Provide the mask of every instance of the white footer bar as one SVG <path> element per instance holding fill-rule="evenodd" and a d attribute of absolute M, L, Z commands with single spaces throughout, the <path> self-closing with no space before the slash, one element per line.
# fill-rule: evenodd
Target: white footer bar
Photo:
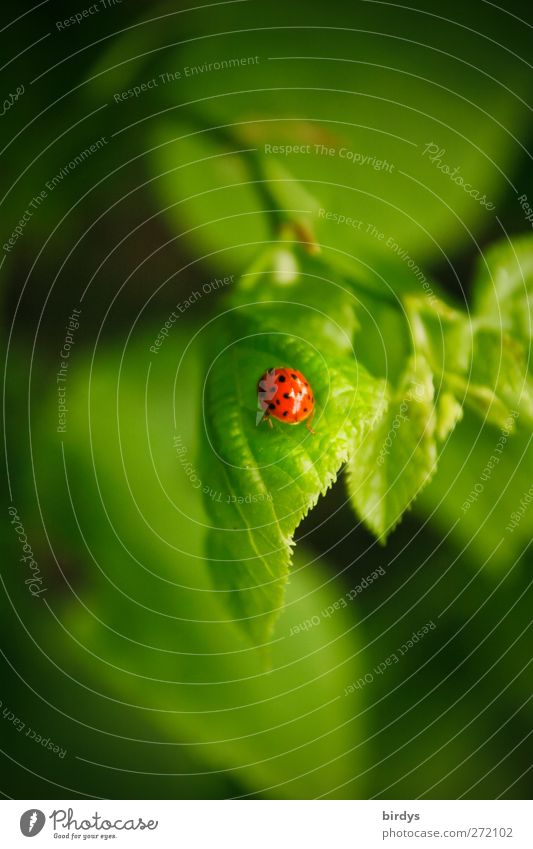
<path fill-rule="evenodd" d="M 412 849 L 447 847 L 506 847 L 510 849 L 531 849 L 533 845 L 533 828 L 531 822 L 531 803 L 527 801 L 169 801 L 162 800 L 67 801 L 6 800 L 0 803 L 0 823 L 1 845 L 6 847 L 80 845 L 128 847 L 198 847 L 204 849 L 322 849 L 328 847 L 371 849 L 375 847 L 408 847 Z M 35 837 L 35 844 L 27 842 Z"/>

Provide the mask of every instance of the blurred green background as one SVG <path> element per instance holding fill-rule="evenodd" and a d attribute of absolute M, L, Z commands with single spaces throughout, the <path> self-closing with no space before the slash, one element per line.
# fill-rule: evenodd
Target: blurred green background
<path fill-rule="evenodd" d="M 273 235 L 269 208 L 303 209 L 332 268 L 399 288 L 408 276 L 405 265 L 371 229 L 389 235 L 458 306 L 469 308 L 473 270 L 485 247 L 503 235 L 529 231 L 517 196 L 532 196 L 531 9 L 527 3 L 421 3 L 415 7 L 383 2 L 280 3 L 144 4 L 124 1 L 94 7 L 49 1 L 24 16 L 17 4 L 3 6 L 2 45 L 4 98 L 23 88 L 2 115 L 2 241 L 5 455 L 9 500 L 18 513 L 47 592 L 32 598 L 16 534 L 6 510 L 1 600 L 3 794 L 17 798 L 317 798 L 527 798 L 531 792 L 531 517 L 527 514 L 512 535 L 504 530 L 533 478 L 529 434 L 518 431 L 474 507 L 463 515 L 460 508 L 482 473 L 500 434 L 468 413 L 442 449 L 437 475 L 383 549 L 355 520 L 340 481 L 300 527 L 288 602 L 273 638 L 269 670 L 211 590 L 203 558 L 205 516 L 198 491 L 178 460 L 173 438 L 180 433 L 195 467 L 202 424 L 202 335 L 194 335 L 223 305 L 224 289 L 211 291 L 182 313 L 156 354 L 149 350 L 172 310 L 209 280 L 239 274 Z M 69 316 L 81 309 L 66 368 L 66 432 L 58 432 L 58 374 Z M 423 152 L 433 143 L 494 208 L 488 209 L 460 189 Z M 345 694 L 430 620 L 437 626 L 385 673 Z M 385 573 L 329 618 L 320 614 L 380 566 Z M 265 145 L 310 145 L 311 154 L 265 155 Z M 359 230 L 320 217 L 319 208 L 354 217 L 364 224 Z M 338 154 L 342 148 L 393 167 L 358 164 Z M 321 623 L 291 636 L 293 627 L 318 615 Z M 28 220 L 11 246 L 7 241 L 28 209 Z M 236 67 L 208 67 L 235 58 L 247 60 Z M 75 157 L 100 139 L 100 146 L 77 163 Z"/>

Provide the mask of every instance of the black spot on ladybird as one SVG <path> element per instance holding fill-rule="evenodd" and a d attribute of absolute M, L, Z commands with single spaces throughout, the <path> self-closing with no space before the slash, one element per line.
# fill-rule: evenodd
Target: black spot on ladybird
<path fill-rule="evenodd" d="M 297 375 L 293 373 L 291 373 L 291 378 L 295 380 L 297 380 Z"/>
<path fill-rule="evenodd" d="M 284 410 L 283 415 L 285 418 L 288 414 L 288 412 L 286 411 L 285 412 Z"/>
<path fill-rule="evenodd" d="M 277 378 L 278 381 L 284 383 L 286 380 L 285 376 L 283 375 L 279 375 Z"/>
<path fill-rule="evenodd" d="M 289 397 L 291 397 L 289 393 L 284 393 L 283 396 L 284 398 L 289 399 L 291 398 Z"/>
<path fill-rule="evenodd" d="M 269 409 L 275 409 L 275 404 L 273 403 L 269 403 Z"/>

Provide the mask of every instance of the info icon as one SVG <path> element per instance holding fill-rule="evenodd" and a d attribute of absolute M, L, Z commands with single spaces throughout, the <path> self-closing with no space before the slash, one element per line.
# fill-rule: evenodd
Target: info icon
<path fill-rule="evenodd" d="M 36 835 L 41 831 L 45 824 L 46 818 L 44 813 L 38 809 L 30 809 L 23 813 L 20 819 L 20 829 L 23 835 L 27 837 L 32 837 Z"/>

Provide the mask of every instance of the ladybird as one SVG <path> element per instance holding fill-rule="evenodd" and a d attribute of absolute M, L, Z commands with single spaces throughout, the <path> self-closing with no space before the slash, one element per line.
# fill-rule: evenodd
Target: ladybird
<path fill-rule="evenodd" d="M 271 367 L 260 378 L 257 385 L 258 406 L 261 411 L 258 415 L 258 422 L 266 420 L 272 428 L 271 418 L 273 417 L 284 423 L 295 425 L 312 418 L 314 411 L 314 398 L 311 386 L 303 374 L 295 369 L 286 367 Z M 310 432 L 314 433 L 308 421 L 306 427 Z"/>

